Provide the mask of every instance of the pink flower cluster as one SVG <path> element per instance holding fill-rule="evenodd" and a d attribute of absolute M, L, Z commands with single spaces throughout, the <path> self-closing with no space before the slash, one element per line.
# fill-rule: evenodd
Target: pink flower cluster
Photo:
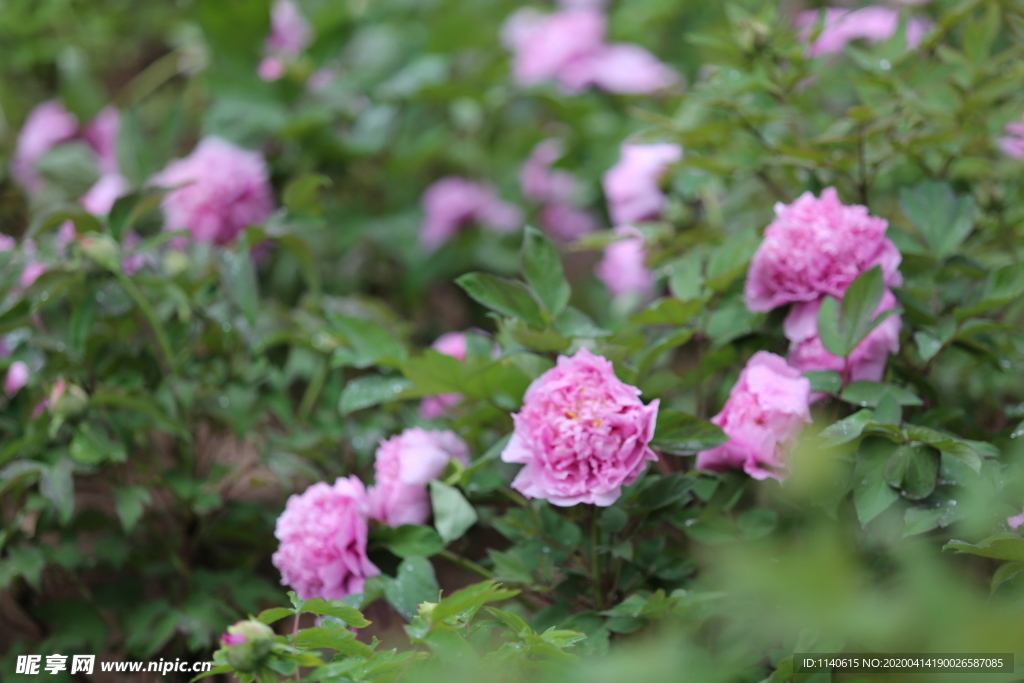
<path fill-rule="evenodd" d="M 433 251 L 451 239 L 462 227 L 474 223 L 480 223 L 499 232 L 511 232 L 521 225 L 522 212 L 515 206 L 499 199 L 493 188 L 459 177 L 451 176 L 437 181 L 426 190 L 421 200 L 425 216 L 421 226 L 420 241 L 425 250 Z"/>
<path fill-rule="evenodd" d="M 575 2 L 553 14 L 545 15 L 529 8 L 521 9 L 508 18 L 502 32 L 504 42 L 514 54 L 513 75 L 522 85 L 534 85 L 547 81 L 557 81 L 565 91 L 572 93 L 595 87 L 611 92 L 626 94 L 648 94 L 670 87 L 679 81 L 677 75 L 647 50 L 632 44 L 609 44 L 605 42 L 606 18 L 595 3 Z"/>
<path fill-rule="evenodd" d="M 271 12 L 271 32 L 266 41 L 264 50 L 265 56 L 258 68 L 258 74 L 264 81 L 275 81 L 283 76 L 288 60 L 297 56 L 308 46 L 311 40 L 311 28 L 294 0 L 275 0 Z"/>
<path fill-rule="evenodd" d="M 62 144 L 78 140 L 85 143 L 94 154 L 97 168 L 102 176 L 117 175 L 119 170 L 116 147 L 120 116 L 117 110 L 112 108 L 105 109 L 89 124 L 80 126 L 75 116 L 66 110 L 59 101 L 53 100 L 37 105 L 28 116 L 21 130 L 12 159 L 11 172 L 16 181 L 31 193 L 41 190 L 43 180 L 35 168 L 35 164 L 49 151 Z"/>
<path fill-rule="evenodd" d="M 718 471 L 741 469 L 755 479 L 775 478 L 780 479 L 785 476 L 786 458 L 789 449 L 802 430 L 804 424 L 811 421 L 809 409 L 810 393 L 810 382 L 782 358 L 772 353 L 762 351 L 755 354 L 746 365 L 723 408 L 711 421 L 723 429 L 729 440 L 716 448 L 699 452 L 696 464 L 697 468 Z"/>
<path fill-rule="evenodd" d="M 547 139 L 538 144 L 522 167 L 520 174 L 520 182 L 523 194 L 527 199 L 542 205 L 540 220 L 543 228 L 556 237 L 566 241 L 572 241 L 596 229 L 595 221 L 590 214 L 574 206 L 575 197 L 579 194 L 579 183 L 576 177 L 566 171 L 552 167 L 564 154 L 562 141 L 555 139 Z"/>
<path fill-rule="evenodd" d="M 172 162 L 163 170 L 150 180 L 153 185 L 170 189 L 162 201 L 166 230 L 188 230 L 196 240 L 222 245 L 233 241 L 245 227 L 265 221 L 275 209 L 265 161 L 259 153 L 242 149 L 218 137 L 207 137 L 201 141 L 189 156 Z"/>
<path fill-rule="evenodd" d="M 806 50 L 809 57 L 841 53 L 846 45 L 853 40 L 864 39 L 874 43 L 885 41 L 892 37 L 899 28 L 901 15 L 897 9 L 879 6 L 870 6 L 855 10 L 831 8 L 825 10 L 823 15 L 816 11 L 801 12 L 795 19 L 804 39 L 809 41 L 814 35 L 821 20 L 821 31 Z M 906 46 L 912 49 L 918 45 L 929 28 L 929 23 L 919 18 L 911 17 L 906 20 Z"/>
<path fill-rule="evenodd" d="M 1006 135 L 998 140 L 999 148 L 1009 157 L 1015 159 L 1024 159 L 1024 117 L 1018 121 L 1012 122 L 1006 125 L 1005 129 Z"/>
<path fill-rule="evenodd" d="M 846 361 L 827 352 L 817 335 L 817 313 L 825 295 L 841 299 L 852 282 L 869 269 L 880 265 L 887 286 L 897 286 L 903 282 L 898 268 L 902 257 L 893 243 L 885 237 L 888 224 L 884 219 L 870 216 L 866 207 L 842 205 L 834 188 L 826 188 L 819 199 L 807 192 L 790 205 L 775 205 L 776 219 L 765 230 L 764 240 L 752 259 L 745 288 L 746 305 L 753 311 L 768 311 L 785 304 L 794 304 L 786 318 L 784 330 L 791 343 L 788 360 L 800 371 L 835 370 L 844 373 L 844 381 L 858 380 L 877 381 L 882 378 L 887 356 L 898 351 L 901 322 L 898 315 L 892 315 L 857 346 Z M 896 308 L 896 298 L 886 290 L 877 312 Z"/>
<path fill-rule="evenodd" d="M 405 524 L 424 524 L 430 516 L 431 508 L 427 484 L 441 475 L 452 458 L 465 465 L 469 465 L 469 448 L 453 431 L 430 431 L 419 428 L 411 428 L 382 442 L 376 453 L 375 470 L 375 484 L 369 489 L 370 517 L 395 527 Z"/>
<path fill-rule="evenodd" d="M 616 227 L 615 232 L 623 238 L 612 243 L 606 248 L 602 261 L 595 267 L 595 273 L 614 296 L 635 295 L 646 296 L 653 288 L 653 278 L 647 266 L 643 235 L 630 224 L 657 218 L 664 208 L 665 196 L 661 189 L 662 179 L 673 164 L 681 160 L 683 152 L 679 145 L 667 143 L 653 144 L 624 143 L 621 147 L 619 161 L 605 173 L 602 182 L 608 205 L 609 214 Z"/>
<path fill-rule="evenodd" d="M 524 465 L 512 483 L 513 487 L 529 498 L 544 498 L 554 505 L 569 506 L 584 503 L 606 506 L 613 504 L 621 495 L 622 487 L 630 485 L 657 455 L 647 446 L 653 437 L 659 404 L 657 399 L 646 405 L 639 400 L 640 390 L 617 379 L 610 361 L 582 349 L 571 357 L 560 356 L 555 367 L 542 374 L 527 389 L 521 411 L 513 416 L 515 432 L 501 455 L 502 461 Z"/>
<path fill-rule="evenodd" d="M 301 599 L 321 598 L 328 599 L 341 599 L 348 595 L 361 592 L 367 578 L 380 574 L 379 569 L 368 560 L 366 552 L 369 503 L 364 485 L 354 476 L 337 479 L 333 485 L 321 482 L 312 485 L 303 494 L 289 497 L 285 510 L 276 522 L 275 536 L 281 543 L 271 559 L 282 575 L 282 584 L 292 587 Z"/>

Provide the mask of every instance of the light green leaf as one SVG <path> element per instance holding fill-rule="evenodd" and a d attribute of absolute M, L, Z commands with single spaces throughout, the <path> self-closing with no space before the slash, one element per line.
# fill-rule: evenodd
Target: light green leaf
<path fill-rule="evenodd" d="M 921 183 L 912 188 L 903 189 L 900 193 L 900 205 L 904 213 L 909 217 L 923 237 L 932 253 L 939 259 L 943 260 L 952 255 L 968 236 L 973 228 L 974 216 L 975 212 L 973 198 L 968 195 L 956 195 L 947 183 L 928 180 Z"/>
<path fill-rule="evenodd" d="M 342 391 L 339 402 L 339 410 L 342 415 L 346 415 L 352 412 L 396 400 L 404 392 L 413 387 L 413 383 L 401 377 L 373 375 L 357 378 L 347 383 Z"/>
<path fill-rule="evenodd" d="M 447 543 L 460 538 L 471 527 L 475 524 L 478 518 L 476 511 L 472 506 L 457 489 L 438 481 L 431 481 L 429 485 L 431 501 L 433 509 L 435 526 L 442 539 Z"/>
<path fill-rule="evenodd" d="M 565 278 L 561 260 L 554 246 L 546 236 L 534 227 L 526 226 L 521 256 L 522 269 L 528 284 L 553 317 L 558 316 L 568 303 L 571 293 L 570 287 Z"/>

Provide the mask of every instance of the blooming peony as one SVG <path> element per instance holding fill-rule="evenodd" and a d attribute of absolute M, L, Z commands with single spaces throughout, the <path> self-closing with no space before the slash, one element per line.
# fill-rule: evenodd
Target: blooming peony
<path fill-rule="evenodd" d="M 9 367 L 4 382 L 4 392 L 9 396 L 15 395 L 27 383 L 30 373 L 27 364 L 21 361 L 14 361 Z"/>
<path fill-rule="evenodd" d="M 631 226 L 622 226 L 615 229 L 615 233 L 624 238 L 611 243 L 606 247 L 603 258 L 595 267 L 595 274 L 606 286 L 614 297 L 629 295 L 646 295 L 653 289 L 654 279 L 646 264 L 646 255 L 643 236 L 637 229 Z"/>
<path fill-rule="evenodd" d="M 202 140 L 189 156 L 172 162 L 152 179 L 152 184 L 171 189 L 162 201 L 166 230 L 189 229 L 194 239 L 223 245 L 234 240 L 245 227 L 262 222 L 268 218 L 274 210 L 274 206 L 267 168 L 262 156 L 257 152 L 245 150 L 217 137 L 209 137 Z"/>
<path fill-rule="evenodd" d="M 660 187 L 661 180 L 670 166 L 682 158 L 682 148 L 675 144 L 638 144 L 626 143 L 621 146 L 619 161 L 605 173 L 602 183 L 608 201 L 609 213 L 614 224 L 621 225 L 656 218 L 663 210 L 665 199 Z"/>
<path fill-rule="evenodd" d="M 605 46 L 588 59 L 572 62 L 562 71 L 560 80 L 568 91 L 578 91 L 594 86 L 609 92 L 624 94 L 650 94 L 670 87 L 678 81 L 676 73 L 644 48 L 633 44 L 614 44 Z"/>
<path fill-rule="evenodd" d="M 824 348 L 817 331 L 817 317 L 822 299 L 811 302 L 794 304 L 784 322 L 784 333 L 791 343 L 788 358 L 789 363 L 801 372 L 832 370 L 845 374 L 847 381 L 881 381 L 884 372 L 888 355 L 898 353 L 901 322 L 899 314 L 891 315 L 873 330 L 868 335 L 850 354 L 848 370 L 843 359 L 833 355 Z M 874 315 L 897 307 L 896 298 L 887 289 Z"/>
<path fill-rule="evenodd" d="M 854 40 L 863 39 L 876 43 L 888 40 L 896 33 L 900 22 L 900 12 L 895 9 L 877 6 L 871 6 L 851 11 L 852 10 L 834 8 L 826 9 L 821 30 L 812 44 L 807 48 L 807 55 L 813 57 L 842 52 L 846 44 Z M 908 48 L 914 48 L 920 43 L 930 24 L 921 19 L 912 17 L 907 20 L 905 39 Z M 801 29 L 803 39 L 809 40 L 817 29 L 820 16 L 816 10 L 799 13 L 795 22 Z"/>
<path fill-rule="evenodd" d="M 50 150 L 60 144 L 74 139 L 78 131 L 78 123 L 74 115 L 66 111 L 61 103 L 55 100 L 43 103 L 34 108 L 27 118 L 21 130 L 12 159 L 11 172 L 15 179 L 25 188 L 34 191 L 38 189 L 42 181 L 38 173 L 34 168 L 34 164 Z"/>
<path fill-rule="evenodd" d="M 784 475 L 788 448 L 797 437 L 805 424 L 811 421 L 809 409 L 810 382 L 780 357 L 771 353 L 762 351 L 756 353 L 746 365 L 723 408 L 711 421 L 723 429 L 729 440 L 716 448 L 699 452 L 696 464 L 697 468 L 719 471 L 742 468 L 748 475 L 756 479 L 771 477 L 781 479 Z"/>
<path fill-rule="evenodd" d="M 270 81 L 277 80 L 283 75 L 286 60 L 300 54 L 311 42 L 311 27 L 294 0 L 276 0 L 271 10 L 271 32 L 266 41 L 265 48 L 266 55 L 258 67 L 258 74 L 263 80 Z"/>
<path fill-rule="evenodd" d="M 529 498 L 543 498 L 556 505 L 569 506 L 581 503 L 609 506 L 620 497 L 622 487 L 631 484 L 645 467 L 647 461 L 658 458 L 647 445 L 653 437 L 659 404 L 658 399 L 645 406 L 639 399 L 640 390 L 621 382 L 615 375 L 611 362 L 582 348 L 572 358 L 560 356 L 555 367 L 537 378 L 527 389 L 521 411 L 513 415 L 514 434 L 501 455 L 502 461 L 525 464 L 512 483 L 513 487 Z"/>
<path fill-rule="evenodd" d="M 888 287 L 903 283 L 898 268 L 902 257 L 893 243 L 885 237 L 888 221 L 869 215 L 867 208 L 859 205 L 846 206 L 841 203 L 835 188 L 825 188 L 819 200 L 807 191 L 789 206 L 779 203 L 775 206 L 776 219 L 766 228 L 763 241 L 752 259 L 745 287 L 746 306 L 753 311 L 764 312 L 788 303 L 813 301 L 826 294 L 840 298 L 851 283 L 864 272 L 880 264 Z"/>
<path fill-rule="evenodd" d="M 517 207 L 499 199 L 492 188 L 460 177 L 446 177 L 432 184 L 425 192 L 421 201 L 425 215 L 420 234 L 421 244 L 425 249 L 433 251 L 452 238 L 461 227 L 471 223 L 480 223 L 500 232 L 509 232 L 519 227 L 523 216 Z"/>
<path fill-rule="evenodd" d="M 593 216 L 584 210 L 564 205 L 550 205 L 542 209 L 539 216 L 541 225 L 550 235 L 565 241 L 572 241 L 578 239 L 584 235 L 596 230 L 597 224 Z"/>
<path fill-rule="evenodd" d="M 469 451 L 467 445 L 452 431 L 430 431 L 419 428 L 411 428 L 382 442 L 377 451 L 375 464 L 376 482 L 369 490 L 370 516 L 392 526 L 399 526 L 403 524 L 424 524 L 428 518 L 431 510 L 427 484 L 441 475 L 452 458 L 469 465 Z"/>
<path fill-rule="evenodd" d="M 379 574 L 380 570 L 368 560 L 366 553 L 369 504 L 364 486 L 355 476 L 337 479 L 333 485 L 322 482 L 311 485 L 302 495 L 291 495 L 284 511 L 276 522 L 275 535 L 280 543 L 272 558 L 273 564 L 282 572 L 282 584 L 292 587 L 301 599 L 321 598 L 338 600 L 348 595 L 361 592 L 366 578 Z"/>
<path fill-rule="evenodd" d="M 1006 136 L 999 139 L 998 144 L 1002 151 L 1008 156 L 1015 159 L 1024 159 L 1024 118 L 1019 121 L 1011 122 L 1005 128 Z"/>

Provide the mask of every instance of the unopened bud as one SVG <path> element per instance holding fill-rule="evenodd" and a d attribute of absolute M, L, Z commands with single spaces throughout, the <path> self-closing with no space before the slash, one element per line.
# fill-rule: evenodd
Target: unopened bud
<path fill-rule="evenodd" d="M 228 663 L 236 670 L 242 672 L 249 672 L 254 671 L 263 659 L 269 654 L 274 641 L 275 634 L 270 627 L 256 620 L 245 620 L 237 623 L 229 627 L 226 634 L 221 637 L 221 641 Z"/>

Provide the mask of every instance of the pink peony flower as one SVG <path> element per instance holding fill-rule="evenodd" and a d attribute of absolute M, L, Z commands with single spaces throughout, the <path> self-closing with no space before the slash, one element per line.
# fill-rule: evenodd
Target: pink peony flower
<path fill-rule="evenodd" d="M 222 245 L 233 241 L 245 227 L 263 222 L 275 209 L 266 165 L 262 156 L 257 152 L 245 150 L 217 137 L 209 137 L 202 140 L 189 156 L 172 162 L 151 180 L 152 184 L 171 189 L 162 202 L 166 230 L 189 229 L 194 239 Z"/>
<path fill-rule="evenodd" d="M 998 142 L 1000 149 L 1008 156 L 1014 159 L 1024 159 L 1024 118 L 1019 121 L 1011 122 L 1005 128 L 1006 136 L 999 139 Z"/>
<path fill-rule="evenodd" d="M 130 188 L 126 179 L 118 173 L 102 176 L 87 192 L 79 201 L 83 208 L 91 214 L 101 216 L 109 213 L 117 199 L 126 194 Z"/>
<path fill-rule="evenodd" d="M 26 363 L 19 361 L 15 361 L 9 367 L 4 382 L 4 391 L 9 396 L 14 396 L 27 383 L 29 376 L 29 369 Z"/>
<path fill-rule="evenodd" d="M 513 72 L 515 79 L 523 85 L 534 85 L 559 78 L 562 72 L 575 62 L 586 61 L 603 48 L 606 28 L 605 18 L 601 12 L 592 8 L 569 8 L 539 19 L 534 15 L 527 15 L 529 20 L 518 19 L 518 29 L 509 31 L 515 49 Z"/>
<path fill-rule="evenodd" d="M 361 592 L 366 578 L 380 574 L 380 570 L 369 561 L 366 554 L 368 501 L 364 485 L 354 476 L 337 479 L 333 485 L 322 482 L 311 485 L 302 495 L 291 495 L 284 511 L 276 522 L 275 535 L 280 544 L 271 561 L 282 573 L 282 584 L 292 587 L 301 599 L 321 598 L 339 600 L 348 595 Z"/>
<path fill-rule="evenodd" d="M 666 89 L 679 81 L 676 73 L 644 48 L 633 44 L 612 44 L 603 47 L 588 58 L 575 61 L 567 65 L 560 75 L 560 80 L 564 87 L 571 92 L 581 91 L 589 87 L 597 87 L 608 92 L 633 95 L 650 94 Z"/>
<path fill-rule="evenodd" d="M 7 252 L 13 250 L 16 246 L 16 241 L 13 237 L 4 234 L 0 234 L 0 252 Z"/>
<path fill-rule="evenodd" d="M 420 407 L 420 415 L 426 419 L 435 419 L 445 414 L 462 400 L 462 395 L 457 393 L 447 393 L 439 395 L 426 397 L 422 401 Z M 464 332 L 450 332 L 441 336 L 432 344 L 432 348 L 441 353 L 455 358 L 464 363 L 467 353 L 467 346 Z"/>
<path fill-rule="evenodd" d="M 542 209 L 539 217 L 542 228 L 551 235 L 563 241 L 573 241 L 597 229 L 597 223 L 593 216 L 587 211 L 564 205 L 551 205 Z"/>
<path fill-rule="evenodd" d="M 809 409 L 810 382 L 778 355 L 761 351 L 755 354 L 746 365 L 723 408 L 711 421 L 723 429 L 730 440 L 716 448 L 699 452 L 696 464 L 697 468 L 718 471 L 742 468 L 749 476 L 760 480 L 771 476 L 781 480 L 785 475 L 787 451 L 802 430 L 804 424 L 811 421 Z"/>
<path fill-rule="evenodd" d="M 523 216 L 517 207 L 499 199 L 491 187 L 473 182 L 461 177 L 447 177 L 437 181 L 426 190 L 421 201 L 425 215 L 421 228 L 420 239 L 422 246 L 431 252 L 452 238 L 461 227 L 471 223 L 480 223 L 500 232 L 510 232 L 519 227 Z"/>
<path fill-rule="evenodd" d="M 120 117 L 118 111 L 111 107 L 106 108 L 87 126 L 80 128 L 77 118 L 67 111 L 59 101 L 53 100 L 38 105 L 28 116 L 20 133 L 12 163 L 11 171 L 17 182 L 32 193 L 41 189 L 42 179 L 34 167 L 37 161 L 53 148 L 61 144 L 78 139 L 83 140 L 94 152 L 98 169 L 104 175 L 118 173 L 117 147 L 116 142 L 119 130 Z"/>
<path fill-rule="evenodd" d="M 812 302 L 794 304 L 784 322 L 784 333 L 791 343 L 788 358 L 789 363 L 801 372 L 832 370 L 845 375 L 846 381 L 881 381 L 888 356 L 898 352 L 901 321 L 899 314 L 891 315 L 870 333 L 849 355 L 849 368 L 842 358 L 833 355 L 825 349 L 817 333 L 817 316 L 823 299 L 818 299 Z M 897 300 L 887 289 L 874 315 L 897 307 Z"/>
<path fill-rule="evenodd" d="M 573 175 L 563 170 L 553 169 L 553 165 L 564 155 L 562 141 L 555 139 L 547 139 L 538 144 L 533 150 L 521 169 L 520 180 L 523 195 L 533 201 L 546 204 L 564 204 L 570 202 L 577 189 L 577 180 Z"/>
<path fill-rule="evenodd" d="M 885 235 L 888 221 L 869 215 L 867 208 L 859 205 L 846 206 L 841 203 L 835 188 L 825 188 L 819 200 L 807 191 L 789 206 L 779 203 L 775 206 L 776 219 L 765 229 L 764 239 L 751 261 L 745 288 L 746 306 L 753 311 L 764 312 L 788 303 L 813 301 L 826 294 L 840 298 L 848 287 L 858 276 L 877 265 L 881 266 L 887 286 L 897 286 L 903 282 L 898 269 L 902 255 Z"/>
<path fill-rule="evenodd" d="M 607 246 L 602 259 L 595 267 L 595 275 L 603 282 L 614 297 L 618 297 L 633 294 L 642 296 L 650 293 L 654 285 L 654 279 L 646 264 L 646 255 L 643 236 L 637 229 L 631 226 L 620 226 L 613 231 L 623 237 Z"/>
<path fill-rule="evenodd" d="M 469 451 L 467 445 L 452 431 L 428 431 L 421 428 L 411 428 L 382 442 L 376 454 L 375 469 L 377 483 L 369 489 L 370 517 L 395 527 L 405 524 L 424 524 L 430 516 L 431 508 L 427 485 L 429 481 L 436 479 L 443 473 L 450 460 L 454 458 L 465 465 L 469 465 Z"/>
<path fill-rule="evenodd" d="M 1024 525 L 1024 513 L 1018 515 L 1007 518 L 1007 524 L 1009 525 L 1010 529 L 1015 531 L 1023 525 Z"/>
<path fill-rule="evenodd" d="M 500 457 L 506 462 L 524 464 L 511 485 L 529 498 L 544 498 L 554 505 L 570 506 L 583 502 L 607 507 L 620 497 L 622 487 L 631 484 L 646 466 L 646 461 L 658 459 L 648 445 L 654 433 L 659 401 L 645 405 L 639 400 L 640 390 L 621 382 L 616 376 L 610 361 L 582 349 L 572 357 L 559 356 L 556 367 L 539 376 L 527 389 L 522 409 L 514 416 L 514 434 Z"/>
<path fill-rule="evenodd" d="M 25 289 L 31 286 L 42 274 L 46 272 L 48 268 L 47 264 L 40 262 L 32 261 L 25 266 L 21 274 L 19 281 L 19 285 L 21 289 Z"/>
<path fill-rule="evenodd" d="M 266 55 L 258 67 L 258 75 L 265 81 L 279 80 L 284 74 L 287 58 L 293 58 L 301 53 L 311 42 L 311 27 L 294 0 L 276 0 L 271 11 L 271 32 L 266 41 L 265 48 Z"/>
<path fill-rule="evenodd" d="M 665 198 L 660 187 L 661 180 L 671 165 L 681 160 L 683 152 L 680 146 L 668 143 L 658 144 L 640 144 L 624 143 L 621 147 L 619 161 L 603 176 L 603 185 L 613 223 L 620 225 L 657 218 L 663 209 Z"/>
<path fill-rule="evenodd" d="M 58 100 L 52 100 L 36 106 L 28 116 L 21 130 L 13 156 L 11 170 L 12 175 L 22 186 L 31 191 L 37 191 L 43 181 L 34 167 L 35 163 L 49 151 L 60 144 L 74 139 L 78 131 L 78 120 L 62 106 Z"/>
<path fill-rule="evenodd" d="M 875 43 L 887 40 L 896 33 L 900 22 L 900 12 L 895 9 L 877 6 L 871 6 L 856 10 L 834 8 L 826 9 L 821 31 L 807 50 L 808 56 L 813 57 L 841 52 L 850 41 L 862 39 Z M 915 48 L 921 41 L 929 26 L 928 22 L 912 17 L 907 20 L 905 39 L 908 48 Z M 820 16 L 817 10 L 799 13 L 796 19 L 797 26 L 801 28 L 801 34 L 805 40 L 809 40 L 817 29 Z"/>

